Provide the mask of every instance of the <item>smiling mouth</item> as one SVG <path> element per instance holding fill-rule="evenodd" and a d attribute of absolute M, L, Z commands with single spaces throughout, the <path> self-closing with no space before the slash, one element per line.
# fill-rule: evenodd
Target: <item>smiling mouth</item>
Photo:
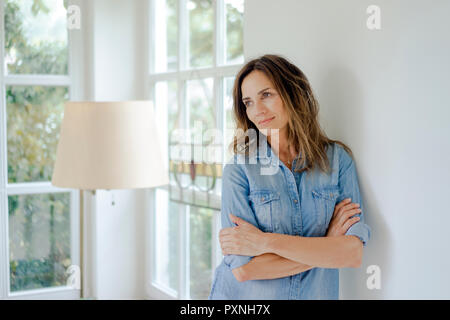
<path fill-rule="evenodd" d="M 263 125 L 268 123 L 274 119 L 276 117 L 272 117 L 272 118 L 267 119 L 259 122 L 260 125 Z"/>

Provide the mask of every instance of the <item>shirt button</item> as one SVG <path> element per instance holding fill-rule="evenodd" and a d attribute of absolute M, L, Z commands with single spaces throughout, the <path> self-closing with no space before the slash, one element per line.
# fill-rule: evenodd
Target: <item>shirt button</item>
<path fill-rule="evenodd" d="M 295 203 L 299 202 L 295 199 L 294 202 Z"/>
<path fill-rule="evenodd" d="M 261 201 L 264 201 L 265 198 L 263 197 L 262 196 Z"/>

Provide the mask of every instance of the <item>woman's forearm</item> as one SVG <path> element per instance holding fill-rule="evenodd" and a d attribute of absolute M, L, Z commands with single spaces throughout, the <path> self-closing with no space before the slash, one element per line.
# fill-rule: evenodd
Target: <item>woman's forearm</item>
<path fill-rule="evenodd" d="M 240 267 L 233 270 L 233 272 L 238 281 L 256 280 L 281 278 L 300 273 L 313 268 L 312 266 L 290 260 L 272 253 L 267 253 L 255 257 L 248 263 Z"/>
<path fill-rule="evenodd" d="M 347 235 L 331 237 L 305 237 L 271 233 L 264 234 L 264 252 L 275 254 L 293 261 L 322 268 L 341 268 L 352 267 L 356 268 L 361 265 L 363 245 L 359 237 Z"/>

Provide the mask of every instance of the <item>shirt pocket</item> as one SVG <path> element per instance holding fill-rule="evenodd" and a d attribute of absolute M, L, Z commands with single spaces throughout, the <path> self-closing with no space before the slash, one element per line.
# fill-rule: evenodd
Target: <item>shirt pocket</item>
<path fill-rule="evenodd" d="M 255 190 L 250 192 L 249 196 L 250 204 L 254 212 L 255 212 L 256 220 L 260 228 L 264 232 L 273 232 L 273 226 L 274 214 L 281 211 L 280 195 L 277 192 L 269 190 Z"/>
<path fill-rule="evenodd" d="M 323 232 L 325 232 L 327 229 L 333 214 L 337 199 L 339 195 L 339 186 L 325 186 L 327 187 L 322 187 L 312 190 L 312 195 L 314 200 L 315 208 L 316 206 L 317 221 Z"/>

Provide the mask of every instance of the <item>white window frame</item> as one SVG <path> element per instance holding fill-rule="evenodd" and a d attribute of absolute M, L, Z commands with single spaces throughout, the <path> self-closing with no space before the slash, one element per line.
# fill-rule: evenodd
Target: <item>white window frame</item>
<path fill-rule="evenodd" d="M 206 68 L 195 68 L 187 69 L 188 55 L 188 19 L 187 0 L 178 0 L 178 49 L 177 70 L 172 72 L 154 73 L 154 65 L 155 21 L 154 17 L 155 11 L 154 0 L 149 0 L 149 28 L 150 32 L 149 50 L 150 68 L 149 73 L 150 97 L 154 100 L 156 83 L 162 81 L 177 81 L 178 108 L 182 107 L 184 120 L 189 112 L 186 100 L 186 81 L 207 78 L 212 78 L 214 82 L 213 87 L 213 102 L 216 106 L 216 116 L 218 127 L 223 133 L 226 123 L 224 100 L 224 79 L 228 77 L 235 77 L 244 64 L 230 65 L 225 65 L 225 55 L 224 44 L 226 40 L 225 28 L 226 18 L 225 0 L 213 0 L 215 21 L 214 25 L 213 66 Z M 150 263 L 147 269 L 147 293 L 149 299 L 190 299 L 189 290 L 189 206 L 180 216 L 178 233 L 179 239 L 178 294 L 153 282 L 154 248 L 155 240 L 153 236 L 148 237 L 150 259 L 146 260 Z M 212 277 L 214 277 L 214 270 L 223 258 L 217 236 L 221 225 L 220 220 L 220 211 L 215 211 L 212 221 Z M 151 190 L 149 198 L 151 204 L 150 209 L 149 229 L 151 234 L 155 233 L 154 216 L 156 212 L 156 190 Z M 155 114 L 160 115 L 162 122 L 167 119 L 167 110 L 156 110 Z M 225 155 L 226 146 L 224 145 L 222 154 Z M 167 135 L 167 129 L 162 133 Z M 224 132 L 223 141 L 225 137 Z"/>
<path fill-rule="evenodd" d="M 80 291 L 69 286 L 62 286 L 31 290 L 26 290 L 10 293 L 9 252 L 8 207 L 8 196 L 13 195 L 43 194 L 50 193 L 70 192 L 70 226 L 71 257 L 72 265 L 80 265 L 79 236 L 80 232 L 79 223 L 79 190 L 65 189 L 52 186 L 51 182 L 8 183 L 7 168 L 7 137 L 6 102 L 5 89 L 7 85 L 46 86 L 62 86 L 68 88 L 70 100 L 84 100 L 86 88 L 82 86 L 84 74 L 84 63 L 83 54 L 85 46 L 81 30 L 68 30 L 68 75 L 5 75 L 3 59 L 5 51 L 4 44 L 5 35 L 4 30 L 4 10 L 5 0 L 0 0 L 0 12 L 2 28 L 0 28 L 0 54 L 2 61 L 0 68 L 0 175 L 0 299 L 80 299 Z M 70 0 L 68 5 L 77 5 L 83 10 L 85 5 L 83 0 Z M 89 22 L 84 22 L 82 16 L 82 30 Z"/>

